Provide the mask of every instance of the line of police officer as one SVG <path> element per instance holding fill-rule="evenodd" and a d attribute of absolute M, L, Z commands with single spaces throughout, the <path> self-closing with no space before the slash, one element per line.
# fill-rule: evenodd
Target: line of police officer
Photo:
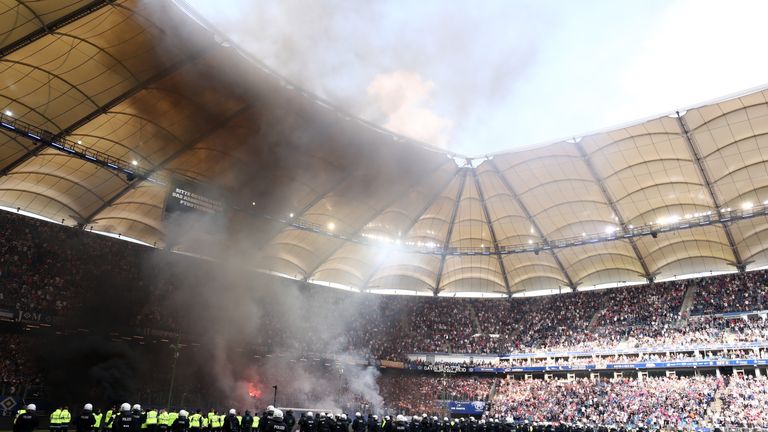
<path fill-rule="evenodd" d="M 626 428 L 575 424 L 568 424 L 534 423 L 527 421 L 516 422 L 511 416 L 504 419 L 494 418 L 451 418 L 445 417 L 441 420 L 436 416 L 414 416 L 409 419 L 402 415 L 398 415 L 394 417 L 386 416 L 381 420 L 375 415 L 369 415 L 367 421 L 363 420 L 359 412 L 351 424 L 351 432 L 607 432 L 626 431 Z M 316 416 L 309 412 L 299 420 L 297 432 L 348 432 L 346 418 L 343 414 L 335 416 L 323 412 Z M 646 431 L 646 428 L 637 428 L 638 432 Z"/>
<path fill-rule="evenodd" d="M 68 432 L 70 427 L 74 427 L 77 432 L 290 432 L 296 423 L 291 410 L 284 414 L 270 405 L 261 417 L 252 415 L 247 409 L 241 416 L 232 408 L 225 416 L 212 409 L 204 416 L 199 409 L 192 414 L 184 410 L 169 412 L 163 409 L 159 410 L 153 408 L 145 411 L 138 403 L 132 406 L 125 402 L 118 410 L 116 406 L 103 413 L 99 410 L 94 411 L 91 403 L 85 404 L 80 414 L 74 420 L 67 406 L 58 407 L 50 414 L 49 425 L 49 432 Z M 13 432 L 31 432 L 38 428 L 39 422 L 35 404 L 30 404 L 17 412 L 14 421 Z"/>
<path fill-rule="evenodd" d="M 369 415 L 366 421 L 358 411 L 350 422 L 346 414 L 331 414 L 321 413 L 316 416 L 311 412 L 303 413 L 297 423 L 290 410 L 284 415 L 282 411 L 271 406 L 260 416 L 252 416 L 248 410 L 241 416 L 233 408 L 225 415 L 211 410 L 205 415 L 198 409 L 192 414 L 183 409 L 178 412 L 150 409 L 144 412 L 140 406 L 123 403 L 119 409 L 113 408 L 104 413 L 93 410 L 92 404 L 85 404 L 80 414 L 73 420 L 67 407 L 59 407 L 50 415 L 50 432 L 67 432 L 72 425 L 77 432 L 294 432 L 294 425 L 297 432 L 578 432 L 620 430 L 624 429 L 560 424 L 534 424 L 527 422 L 514 422 L 511 416 L 502 421 L 497 418 L 482 419 L 468 418 L 449 419 L 445 417 L 441 420 L 435 416 L 413 416 L 410 420 L 401 414 L 395 417 L 385 416 L 381 421 L 377 415 Z M 13 432 L 33 432 L 39 425 L 35 405 L 31 404 L 18 411 L 14 423 Z"/>
<path fill-rule="evenodd" d="M 515 423 L 510 418 L 503 422 L 496 418 L 488 419 L 462 418 L 450 419 L 446 416 L 441 420 L 436 416 L 429 416 L 425 414 L 421 416 L 413 416 L 410 420 L 401 414 L 393 418 L 386 415 L 381 421 L 378 416 L 370 414 L 366 420 L 357 412 L 354 420 L 349 425 L 344 414 L 335 416 L 324 413 L 314 416 L 313 412 L 308 412 L 299 419 L 299 432 L 350 432 L 378 432 L 513 432 Z"/>

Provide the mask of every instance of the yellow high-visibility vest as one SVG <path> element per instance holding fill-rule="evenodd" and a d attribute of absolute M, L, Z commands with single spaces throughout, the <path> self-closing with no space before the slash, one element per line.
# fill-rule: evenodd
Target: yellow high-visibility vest
<path fill-rule="evenodd" d="M 153 425 L 157 424 L 157 418 L 158 414 L 156 410 L 151 410 L 146 413 L 146 424 L 149 425 Z"/>
<path fill-rule="evenodd" d="M 166 412 L 161 412 L 158 416 L 158 423 L 162 425 L 170 426 L 169 419 L 169 414 Z"/>
<path fill-rule="evenodd" d="M 60 411 L 59 424 L 69 424 L 71 421 L 71 416 L 70 412 L 66 409 L 64 409 Z"/>
<path fill-rule="evenodd" d="M 61 409 L 56 408 L 58 409 L 51 413 L 50 418 L 50 424 L 53 425 L 57 425 L 61 423 Z"/>

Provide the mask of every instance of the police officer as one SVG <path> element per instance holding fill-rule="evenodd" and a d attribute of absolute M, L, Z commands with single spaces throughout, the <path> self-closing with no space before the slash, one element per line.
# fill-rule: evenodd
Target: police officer
<path fill-rule="evenodd" d="M 171 426 L 171 430 L 174 432 L 188 432 L 189 428 L 188 412 L 184 410 L 180 410 L 177 417 Z"/>
<path fill-rule="evenodd" d="M 94 431 L 96 432 L 100 432 L 102 427 L 104 414 L 102 412 L 100 408 L 98 408 L 94 414 L 95 422 L 94 427 Z"/>
<path fill-rule="evenodd" d="M 206 429 L 206 432 L 212 432 L 213 424 L 213 418 L 216 414 L 214 409 L 210 409 L 208 413 L 206 415 L 206 420 L 205 424 L 207 425 L 205 429 Z"/>
<path fill-rule="evenodd" d="M 23 407 L 19 409 L 14 417 L 14 422 L 15 424 L 15 420 L 21 415 L 27 412 L 27 408 L 28 407 L 24 406 Z"/>
<path fill-rule="evenodd" d="M 58 432 L 60 425 L 61 411 L 62 411 L 61 407 L 57 407 L 50 415 L 49 422 L 49 428 L 50 432 Z"/>
<path fill-rule="evenodd" d="M 158 420 L 158 412 L 155 408 L 151 408 L 146 412 L 145 421 L 147 432 L 157 432 Z"/>
<path fill-rule="evenodd" d="M 265 431 L 270 419 L 273 414 L 275 409 L 273 405 L 268 405 L 267 409 L 265 411 L 262 415 L 259 423 L 259 427 L 258 428 L 259 432 L 263 432 Z"/>
<path fill-rule="evenodd" d="M 361 413 L 356 411 L 355 416 L 355 417 L 352 422 L 352 432 L 366 432 L 367 425 L 363 418 Z"/>
<path fill-rule="evenodd" d="M 407 432 L 408 428 L 408 424 L 405 417 L 401 414 L 396 416 L 396 420 L 394 423 L 394 428 L 395 432 Z"/>
<path fill-rule="evenodd" d="M 225 417 L 222 426 L 222 432 L 240 432 L 240 424 L 237 418 L 237 414 L 235 409 L 230 409 L 228 413 Z"/>
<path fill-rule="evenodd" d="M 286 425 L 288 432 L 289 432 L 293 431 L 293 429 L 296 423 L 296 419 L 295 418 L 292 410 L 287 410 L 284 417 L 284 421 Z"/>
<path fill-rule="evenodd" d="M 94 429 L 96 423 L 96 419 L 93 413 L 93 407 L 91 403 L 86 403 L 83 408 L 80 414 L 75 421 L 75 427 L 77 432 L 92 432 Z"/>
<path fill-rule="evenodd" d="M 254 419 L 249 410 L 246 410 L 242 418 L 241 429 L 242 432 L 252 432 Z"/>
<path fill-rule="evenodd" d="M 114 406 L 109 409 L 105 413 L 101 423 L 101 432 L 105 432 L 112 429 L 112 425 L 114 417 L 117 412 L 117 407 Z"/>
<path fill-rule="evenodd" d="M 324 412 L 321 412 L 317 420 L 316 425 L 316 432 L 332 432 L 332 426 L 329 419 Z"/>
<path fill-rule="evenodd" d="M 200 432 L 202 425 L 202 419 L 203 417 L 199 408 L 189 418 L 189 426 L 190 432 Z"/>
<path fill-rule="evenodd" d="M 158 414 L 157 422 L 157 428 L 158 432 L 167 432 L 170 425 L 169 422 L 169 414 L 165 409 L 161 409 Z"/>
<path fill-rule="evenodd" d="M 138 432 L 139 428 L 135 423 L 133 416 L 131 412 L 131 406 L 127 403 L 123 403 L 120 407 L 119 413 L 113 417 L 112 426 L 112 432 Z"/>
<path fill-rule="evenodd" d="M 413 416 L 408 426 L 408 431 L 411 432 L 422 432 L 421 429 L 421 418 L 418 416 Z"/>
<path fill-rule="evenodd" d="M 59 432 L 67 432 L 72 419 L 71 413 L 69 411 L 67 406 L 65 406 L 60 410 L 59 422 L 59 426 L 58 428 Z"/>
<path fill-rule="evenodd" d="M 346 420 L 346 415 L 342 413 L 339 414 L 335 416 L 335 422 L 333 426 L 333 430 L 336 432 L 349 432 Z"/>
<path fill-rule="evenodd" d="M 134 421 L 136 430 L 140 430 L 145 423 L 146 416 L 141 410 L 141 406 L 138 404 L 134 404 L 132 408 L 131 414 Z"/>
<path fill-rule="evenodd" d="M 13 432 L 33 432 L 37 428 L 39 424 L 39 420 L 36 414 L 36 404 L 28 404 L 25 409 L 19 411 L 22 413 L 18 415 L 14 420 L 13 428 Z"/>
<path fill-rule="evenodd" d="M 283 415 L 282 411 L 278 409 L 274 409 L 270 418 L 265 428 L 265 432 L 288 432 L 287 427 L 284 422 Z"/>
<path fill-rule="evenodd" d="M 316 422 L 314 417 L 313 412 L 309 411 L 303 416 L 299 422 L 299 432 L 315 432 L 316 428 Z"/>

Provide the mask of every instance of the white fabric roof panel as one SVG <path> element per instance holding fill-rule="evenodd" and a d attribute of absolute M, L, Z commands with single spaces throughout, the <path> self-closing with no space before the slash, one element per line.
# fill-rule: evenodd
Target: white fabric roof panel
<path fill-rule="evenodd" d="M 217 41 L 170 2 L 0 1 L 0 109 L 13 111 L 13 117 L 107 154 L 172 178 L 213 184 L 243 201 L 258 203 L 254 210 L 316 224 L 330 233 L 298 229 L 275 221 L 242 236 L 253 237 L 259 255 L 247 257 L 257 269 L 337 287 L 429 293 L 504 293 L 670 277 L 687 273 L 768 265 L 766 217 L 647 236 L 536 252 L 496 255 L 502 249 L 544 243 L 653 223 L 660 227 L 672 221 L 727 208 L 748 208 L 768 201 L 768 92 L 762 90 L 654 119 L 565 141 L 470 161 L 373 128 L 312 99 L 313 95 L 293 88 Z M 162 212 L 169 186 L 136 180 L 48 147 L 35 152 L 34 143 L 5 130 L 0 135 L 0 204 L 164 246 L 170 231 Z M 172 245 L 181 250 L 195 250 L 192 245 Z M 419 248 L 425 253 L 408 252 L 400 247 Z M 168 20 L 189 25 L 169 26 Z"/>

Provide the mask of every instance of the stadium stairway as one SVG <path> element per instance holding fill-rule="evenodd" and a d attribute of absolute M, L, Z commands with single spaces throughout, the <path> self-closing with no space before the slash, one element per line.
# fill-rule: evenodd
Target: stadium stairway
<path fill-rule="evenodd" d="M 690 314 L 690 311 L 693 305 L 697 289 L 697 284 L 689 284 L 686 290 L 680 311 L 681 323 L 684 324 Z"/>
<path fill-rule="evenodd" d="M 721 397 L 720 396 L 720 390 L 717 390 L 714 396 L 714 400 L 710 406 L 710 410 L 714 418 L 715 417 L 719 417 L 720 413 L 721 413 L 722 409 L 723 402 Z"/>
<path fill-rule="evenodd" d="M 494 399 L 500 380 L 498 379 L 494 379 L 490 390 L 486 402 L 492 402 Z"/>
<path fill-rule="evenodd" d="M 606 308 L 605 308 L 598 310 L 590 320 L 588 325 L 587 327 L 588 329 L 592 329 L 596 327 L 599 321 L 599 319 L 602 315 Z"/>
<path fill-rule="evenodd" d="M 476 335 L 478 333 L 482 333 L 482 329 L 473 303 L 471 301 L 469 304 L 469 310 L 471 318 L 475 331 Z"/>

